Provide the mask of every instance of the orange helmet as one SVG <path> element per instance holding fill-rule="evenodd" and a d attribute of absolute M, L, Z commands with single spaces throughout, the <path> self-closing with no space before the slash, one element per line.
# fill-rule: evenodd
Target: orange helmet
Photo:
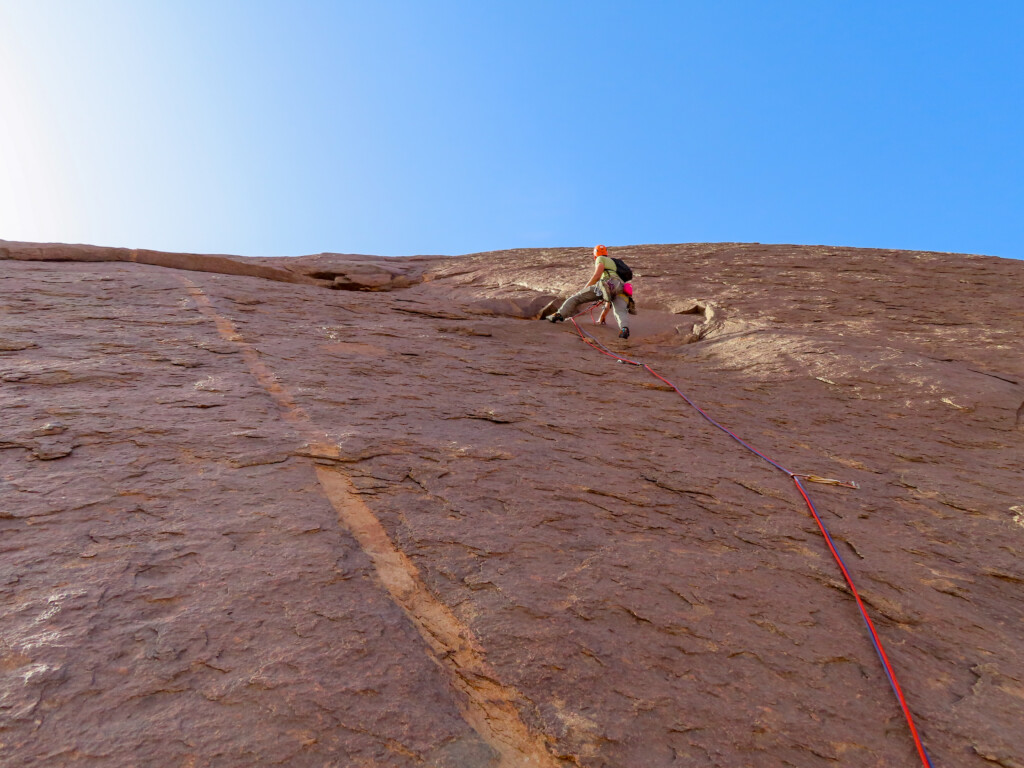
<path fill-rule="evenodd" d="M 594 249 L 595 258 L 601 256 L 607 256 L 608 253 L 606 245 L 597 245 Z"/>

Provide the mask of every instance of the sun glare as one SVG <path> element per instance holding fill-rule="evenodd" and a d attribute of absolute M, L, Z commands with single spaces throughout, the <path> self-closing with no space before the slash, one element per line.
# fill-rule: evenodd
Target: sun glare
<path fill-rule="evenodd" d="M 68 182 L 71 170 L 61 158 L 62 151 L 58 127 L 52 124 L 34 91 L 32 79 L 18 61 L 17 52 L 0 47 L 0 102 L 3 106 L 0 116 L 0 239 L 38 241 L 65 241 L 77 228 L 78 223 L 68 205 Z"/>

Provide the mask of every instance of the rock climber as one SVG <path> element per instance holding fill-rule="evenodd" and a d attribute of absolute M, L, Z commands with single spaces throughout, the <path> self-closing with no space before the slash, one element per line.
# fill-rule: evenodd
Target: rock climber
<path fill-rule="evenodd" d="M 566 299 L 558 310 L 546 319 L 553 323 L 560 322 L 574 315 L 578 306 L 582 303 L 593 301 L 602 301 L 610 303 L 620 329 L 619 338 L 629 339 L 627 294 L 623 291 L 625 284 L 617 272 L 615 262 L 609 257 L 606 246 L 599 245 L 594 248 L 594 258 L 595 268 L 592 276 L 584 288 Z"/>

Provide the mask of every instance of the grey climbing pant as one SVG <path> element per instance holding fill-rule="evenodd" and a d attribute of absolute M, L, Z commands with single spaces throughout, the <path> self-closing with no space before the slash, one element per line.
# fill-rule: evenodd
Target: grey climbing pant
<path fill-rule="evenodd" d="M 565 318 L 572 317 L 576 312 L 579 305 L 588 302 L 606 300 L 601 288 L 601 283 L 587 287 L 567 298 L 558 311 L 561 316 Z M 620 329 L 628 328 L 627 298 L 620 292 L 614 294 L 611 301 L 613 312 Z"/>

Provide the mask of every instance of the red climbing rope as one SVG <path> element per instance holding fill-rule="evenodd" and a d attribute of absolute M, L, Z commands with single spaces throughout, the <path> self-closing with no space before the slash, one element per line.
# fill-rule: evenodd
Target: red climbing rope
<path fill-rule="evenodd" d="M 870 639 L 881 662 L 886 676 L 903 712 L 918 753 L 925 768 L 934 768 L 919 735 L 912 716 L 880 638 L 849 573 L 828 531 L 800 480 L 804 475 L 794 473 L 751 446 L 730 430 L 715 420 L 696 404 L 673 383 L 659 374 L 645 363 L 627 358 L 609 350 L 595 338 L 581 329 L 575 318 L 588 310 L 584 310 L 569 318 L 583 342 L 597 351 L 622 363 L 643 368 L 649 373 L 670 387 L 689 405 L 711 424 L 728 435 L 745 448 L 787 475 L 792 479 L 820 530 L 832 555 L 836 561 L 853 596 L 859 611 L 867 627 Z"/>

